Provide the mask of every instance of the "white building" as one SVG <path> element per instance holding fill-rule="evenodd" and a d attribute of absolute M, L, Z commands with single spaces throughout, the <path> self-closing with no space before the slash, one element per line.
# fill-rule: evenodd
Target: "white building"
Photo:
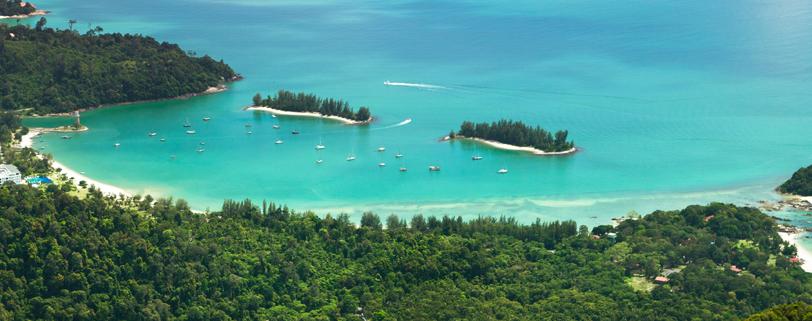
<path fill-rule="evenodd" d="M 22 184 L 22 177 L 20 172 L 14 165 L 6 164 L 0 164 L 0 184 L 3 184 L 7 182 L 12 182 L 16 184 Z"/>

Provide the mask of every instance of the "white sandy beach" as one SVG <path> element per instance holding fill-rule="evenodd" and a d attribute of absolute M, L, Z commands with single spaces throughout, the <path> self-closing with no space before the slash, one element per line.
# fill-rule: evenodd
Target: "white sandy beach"
<path fill-rule="evenodd" d="M 783 240 L 793 245 L 797 248 L 797 255 L 803 262 L 801 266 L 802 269 L 807 272 L 812 272 L 812 255 L 800 242 L 799 238 L 801 238 L 803 233 L 792 233 L 779 232 L 779 234 Z"/>
<path fill-rule="evenodd" d="M 245 110 L 254 110 L 268 112 L 277 115 L 292 116 L 305 117 L 309 117 L 327 119 L 339 121 L 345 124 L 352 125 L 360 125 L 367 124 L 371 122 L 371 120 L 365 121 L 357 121 L 336 116 L 326 116 L 319 113 L 313 112 L 297 112 L 287 111 L 275 109 L 269 107 L 255 106 L 245 107 Z"/>
<path fill-rule="evenodd" d="M 459 135 L 457 139 L 463 139 L 470 140 L 490 146 L 499 149 L 506 150 L 528 152 L 540 156 L 555 156 L 566 155 L 571 154 L 577 152 L 577 148 L 574 147 L 568 150 L 559 152 L 546 152 L 542 150 L 532 147 L 527 146 L 525 147 L 518 146 L 487 140 L 477 138 L 461 137 Z"/>
<path fill-rule="evenodd" d="M 73 178 L 73 183 L 78 186 L 80 181 L 85 181 L 88 186 L 94 186 L 102 192 L 103 194 L 117 196 L 119 195 L 132 196 L 132 194 L 121 188 L 94 180 L 62 164 L 55 160 L 52 160 L 52 167 L 55 169 L 60 169 L 62 174 L 64 174 L 69 178 Z M 33 147 L 33 142 L 36 137 L 45 132 L 56 131 L 42 128 L 31 128 L 28 133 L 22 137 L 18 147 L 24 148 L 27 147 Z M 40 153 L 37 157 L 43 157 Z"/>

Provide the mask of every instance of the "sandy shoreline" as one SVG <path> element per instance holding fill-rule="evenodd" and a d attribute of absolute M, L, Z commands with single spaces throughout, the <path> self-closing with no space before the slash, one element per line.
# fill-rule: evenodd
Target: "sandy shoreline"
<path fill-rule="evenodd" d="M 528 146 L 524 147 L 507 144 L 495 141 L 486 140 L 478 138 L 473 138 L 458 136 L 452 139 L 457 139 L 468 140 L 476 142 L 487 145 L 491 147 L 503 150 L 517 151 L 528 152 L 540 156 L 560 156 L 572 154 L 578 151 L 578 149 L 574 147 L 570 149 L 565 151 L 555 152 L 546 152 L 542 150 L 532 147 Z M 443 140 L 452 140 L 447 135 Z"/>
<path fill-rule="evenodd" d="M 29 14 L 24 15 L 4 16 L 0 16 L 0 19 L 24 19 L 33 17 L 38 16 L 43 16 L 48 14 L 50 12 L 43 10 L 37 10 Z"/>
<path fill-rule="evenodd" d="M 348 125 L 365 125 L 371 123 L 372 118 L 366 121 L 358 121 L 345 118 L 337 116 L 326 116 L 322 114 L 315 112 L 298 112 L 286 111 L 272 108 L 268 107 L 258 106 L 250 106 L 244 108 L 244 110 L 255 111 L 259 111 L 268 112 L 277 115 L 318 118 L 327 119 L 338 121 Z"/>
<path fill-rule="evenodd" d="M 812 272 L 812 253 L 801 244 L 799 238 L 802 238 L 802 233 L 794 233 L 778 232 L 782 239 L 787 242 L 795 246 L 797 250 L 797 256 L 804 262 L 800 265 L 802 269 L 807 272 Z"/>
<path fill-rule="evenodd" d="M 78 186 L 80 181 L 85 181 L 88 186 L 94 186 L 104 194 L 107 195 L 117 196 L 119 195 L 132 196 L 132 194 L 121 188 L 94 180 L 62 164 L 55 160 L 52 160 L 52 167 L 55 169 L 60 169 L 60 174 L 65 174 L 69 179 L 73 178 L 72 183 Z M 33 148 L 33 142 L 35 138 L 44 133 L 53 132 L 77 132 L 86 131 L 87 127 L 82 128 L 84 129 L 69 131 L 57 128 L 31 128 L 27 134 L 22 137 L 18 146 L 21 148 Z M 39 158 L 43 158 L 43 154 L 37 153 Z"/>

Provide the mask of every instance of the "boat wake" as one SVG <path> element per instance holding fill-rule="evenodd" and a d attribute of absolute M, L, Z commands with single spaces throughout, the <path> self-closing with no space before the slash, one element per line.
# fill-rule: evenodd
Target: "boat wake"
<path fill-rule="evenodd" d="M 396 124 L 391 125 L 383 127 L 377 128 L 375 129 L 377 130 L 388 129 L 392 128 L 401 127 L 409 124 L 412 123 L 413 119 L 412 118 L 408 118 Z"/>
<path fill-rule="evenodd" d="M 419 83 L 397 82 L 384 81 L 383 85 L 387 86 L 408 87 L 415 88 L 433 90 L 443 89 L 447 89 L 447 87 L 436 85 Z"/>

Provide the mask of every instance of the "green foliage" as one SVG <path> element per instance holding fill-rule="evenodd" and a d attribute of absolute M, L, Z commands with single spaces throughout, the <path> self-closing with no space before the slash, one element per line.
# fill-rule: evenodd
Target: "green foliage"
<path fill-rule="evenodd" d="M 281 90 L 273 97 L 269 96 L 263 100 L 258 92 L 253 98 L 253 102 L 255 106 L 263 106 L 285 111 L 300 112 L 312 112 L 327 116 L 336 116 L 357 121 L 369 121 L 372 117 L 367 107 L 360 107 L 356 113 L 346 101 L 329 98 L 323 99 L 313 94 L 308 94 L 303 92 L 295 93 L 285 90 Z"/>
<path fill-rule="evenodd" d="M 781 185 L 778 189 L 780 192 L 804 196 L 812 196 L 812 165 L 805 168 L 802 168 L 795 172 L 790 179 Z"/>
<path fill-rule="evenodd" d="M 8 16 L 25 15 L 33 13 L 36 9 L 33 4 L 25 2 L 21 0 L 0 0 L 0 16 Z M 21 4 L 25 3 L 25 5 Z"/>
<path fill-rule="evenodd" d="M 484 122 L 476 124 L 468 121 L 463 122 L 457 135 L 470 138 L 477 138 L 494 141 L 517 146 L 530 146 L 548 152 L 557 152 L 566 151 L 575 147 L 573 141 L 567 141 L 568 131 L 559 131 L 554 134 L 543 129 L 537 126 L 534 128 L 519 121 L 503 120 L 491 123 Z M 449 137 L 454 138 L 456 135 L 452 132 Z"/>
<path fill-rule="evenodd" d="M 776 306 L 767 310 L 753 315 L 746 319 L 746 321 L 803 321 L 812 320 L 812 306 L 802 302 L 792 304 Z"/>
<path fill-rule="evenodd" d="M 346 215 L 319 217 L 311 213 L 297 213 L 276 204 L 226 201 L 219 213 L 193 214 L 185 202 L 137 197 L 128 199 L 109 198 L 92 189 L 85 199 L 77 199 L 54 184 L 43 191 L 24 186 L 0 186 L 0 318 L 12 320 L 360 320 L 361 313 L 368 320 L 736 320 L 775 304 L 812 301 L 809 276 L 794 265 L 768 267 L 762 263 L 770 253 L 784 259 L 778 251 L 782 244 L 771 219 L 755 210 L 719 204 L 668 212 L 655 212 L 639 220 L 624 221 L 614 230 L 617 240 L 584 236 L 574 221 L 519 225 L 514 219 L 484 217 L 465 222 L 460 218 L 415 216 L 410 227 L 396 218 L 387 220 L 388 229 L 381 229 L 380 218 L 369 212 L 359 228 Z M 678 264 L 688 267 L 670 276 L 672 283 L 654 288 L 651 293 L 635 291 L 624 280 L 650 266 L 656 271 Z M 747 230 L 753 247 L 738 248 L 738 232 Z M 687 215 L 715 215 L 711 221 L 688 224 Z M 741 276 L 722 268 L 734 262 L 749 272 Z"/>
<path fill-rule="evenodd" d="M 15 135 L 21 127 L 21 121 L 18 115 L 14 113 L 10 112 L 6 112 L 0 111 L 0 145 L 5 145 L 11 142 Z"/>
<path fill-rule="evenodd" d="M 126 34 L 99 34 L 103 30 L 98 27 L 81 35 L 74 31 L 45 28 L 43 18 L 34 30 L 24 26 L 8 26 L 0 24 L 0 77 L 0 108 L 7 110 L 30 108 L 40 114 L 62 112 L 108 104 L 147 100 L 170 98 L 199 93 L 237 77 L 230 67 L 209 57 L 191 57 L 175 44 L 157 41 L 150 37 Z"/>

